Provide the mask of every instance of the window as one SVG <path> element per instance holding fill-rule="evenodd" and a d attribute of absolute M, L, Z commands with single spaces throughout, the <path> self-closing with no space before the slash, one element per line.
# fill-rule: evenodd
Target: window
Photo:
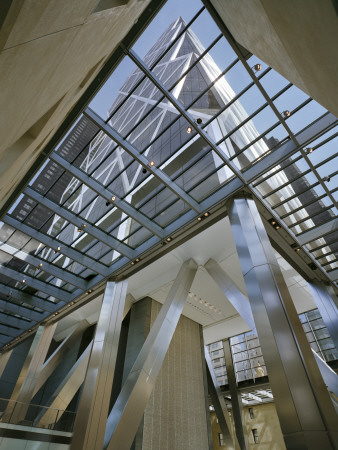
<path fill-rule="evenodd" d="M 259 443 L 258 430 L 256 429 L 252 429 L 252 433 L 254 442 L 255 444 Z"/>
<path fill-rule="evenodd" d="M 250 408 L 249 406 L 249 414 L 251 419 L 255 418 L 254 417 L 254 415 L 253 408 Z"/>
<path fill-rule="evenodd" d="M 222 433 L 218 433 L 218 436 L 219 446 L 224 446 L 223 434 Z"/>

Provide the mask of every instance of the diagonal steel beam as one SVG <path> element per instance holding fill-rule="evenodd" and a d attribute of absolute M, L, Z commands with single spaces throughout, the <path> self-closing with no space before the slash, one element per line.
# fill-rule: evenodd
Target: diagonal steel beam
<path fill-rule="evenodd" d="M 214 141 L 210 137 L 203 128 L 198 125 L 193 117 L 176 98 L 171 92 L 170 93 L 161 81 L 138 56 L 133 50 L 129 50 L 122 46 L 123 50 L 132 60 L 147 76 L 153 83 L 164 95 L 194 129 L 211 148 L 224 162 L 243 183 L 246 183 L 244 178 L 241 172 Z"/>
<path fill-rule="evenodd" d="M 20 316 L 31 320 L 34 322 L 39 322 L 45 318 L 48 314 L 49 313 L 40 313 L 23 306 L 9 301 L 1 300 L 0 301 L 0 310 L 8 312 L 15 315 L 19 315 Z M 0 287 L 0 291 L 2 291 L 1 289 Z"/>
<path fill-rule="evenodd" d="M 12 353 L 12 348 L 11 350 L 1 353 L 0 358 L 0 379 L 6 367 L 8 361 Z"/>
<path fill-rule="evenodd" d="M 23 291 L 0 283 L 0 291 L 3 295 L 7 295 L 9 299 L 12 298 L 19 302 L 25 303 L 33 307 L 36 307 L 45 311 L 49 312 L 53 312 L 60 308 L 60 304 L 54 304 L 46 300 L 34 295 L 27 294 Z"/>
<path fill-rule="evenodd" d="M 73 346 L 83 333 L 90 324 L 85 320 L 84 320 L 78 323 L 76 328 L 66 337 L 56 349 L 43 364 L 34 388 L 32 392 L 32 399 L 39 390 L 62 361 L 67 354 L 73 347 Z"/>
<path fill-rule="evenodd" d="M 71 294 L 55 286 L 50 285 L 35 278 L 31 276 L 26 273 L 19 272 L 8 267 L 0 265 L 1 274 L 20 282 L 24 279 L 27 283 L 27 285 L 35 289 L 39 290 L 64 302 L 69 301 Z M 60 301 L 59 306 L 60 308 Z"/>
<path fill-rule="evenodd" d="M 161 170 L 154 166 L 150 166 L 148 159 L 135 148 L 131 143 L 126 140 L 114 129 L 108 124 L 90 108 L 86 108 L 83 114 L 90 119 L 94 123 L 130 155 L 158 179 L 177 196 L 199 214 L 201 212 L 199 203 L 197 202 L 174 182 Z"/>
<path fill-rule="evenodd" d="M 216 261 L 210 258 L 204 267 L 208 272 L 211 277 L 216 283 L 230 302 L 240 315 L 247 323 L 251 330 L 255 330 L 255 325 L 250 305 L 248 300 L 235 285 L 231 279 Z"/>
<path fill-rule="evenodd" d="M 18 249 L 15 247 L 0 241 L 0 250 L 13 256 L 25 262 L 34 266 L 39 269 L 41 264 L 44 265 L 40 268 L 45 272 L 69 283 L 83 290 L 86 290 L 88 284 L 85 280 L 80 277 L 73 274 L 64 269 L 62 269 L 55 265 L 45 260 L 39 258 L 28 253 Z"/>
<path fill-rule="evenodd" d="M 224 397 L 219 385 L 214 371 L 209 353 L 206 345 L 204 351 L 207 369 L 208 388 L 212 403 L 213 404 L 218 421 L 227 449 L 237 450 L 240 448 L 237 439 L 237 437 L 234 432 L 228 410 L 225 402 Z"/>
<path fill-rule="evenodd" d="M 5 215 L 2 220 L 7 224 L 35 239 L 54 250 L 58 252 L 58 247 L 61 247 L 60 253 L 74 261 L 78 262 L 84 266 L 104 276 L 109 276 L 110 273 L 109 268 L 97 261 L 90 257 L 89 257 L 70 246 L 29 226 L 8 215 Z"/>
<path fill-rule="evenodd" d="M 161 238 L 166 237 L 163 229 L 129 204 L 117 196 L 116 193 L 112 192 L 106 188 L 99 182 L 74 165 L 70 163 L 56 153 L 50 154 L 50 159 L 91 189 L 106 200 L 113 204 L 120 210 L 136 221 L 151 232 Z M 112 201 L 112 197 L 116 197 L 114 201 Z"/>
<path fill-rule="evenodd" d="M 45 197 L 28 186 L 24 192 L 25 195 L 42 205 L 57 215 L 63 218 L 77 227 L 103 243 L 109 247 L 133 260 L 135 253 L 130 247 L 116 239 L 81 217 Z"/>
<path fill-rule="evenodd" d="M 167 352 L 183 309 L 197 269 L 196 263 L 191 259 L 183 263 L 164 303 L 149 333 L 113 407 L 108 417 L 103 448 L 107 450 L 117 449 L 124 450 L 129 450 L 143 416 L 144 410 L 154 388 L 156 380 Z"/>

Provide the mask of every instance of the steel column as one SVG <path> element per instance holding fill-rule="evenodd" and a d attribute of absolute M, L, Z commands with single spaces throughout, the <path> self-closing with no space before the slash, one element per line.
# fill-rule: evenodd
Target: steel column
<path fill-rule="evenodd" d="M 45 326 L 40 326 L 36 333 L 28 353 L 16 384 L 7 407 L 2 418 L 2 422 L 6 422 L 10 419 L 11 423 L 19 423 L 25 419 L 29 404 L 42 366 L 54 334 L 57 323 Z"/>
<path fill-rule="evenodd" d="M 97 325 L 87 371 L 79 404 L 77 415 L 75 421 L 71 450 L 102 450 L 107 417 L 109 412 L 109 407 L 114 375 L 119 341 L 127 289 L 127 279 L 118 283 L 112 282 L 107 282 L 99 319 Z"/>
<path fill-rule="evenodd" d="M 338 424 L 333 406 L 299 319 L 258 211 L 253 198 L 233 198 L 228 203 L 228 214 L 248 293 L 254 319 L 268 373 L 278 415 L 287 449 L 329 449 L 338 448 L 337 438 Z"/>
<path fill-rule="evenodd" d="M 205 404 L 206 418 L 208 438 L 208 446 L 209 450 L 213 450 L 212 432 L 211 425 L 209 405 L 209 401 L 208 388 L 210 380 L 209 373 L 209 369 L 207 365 L 205 353 L 208 353 L 206 346 L 204 344 L 203 329 L 200 324 L 200 334 L 201 352 L 202 362 L 203 382 L 204 392 Z"/>
<path fill-rule="evenodd" d="M 166 299 L 127 378 L 115 404 L 108 418 L 103 448 L 109 450 L 117 449 L 122 450 L 129 450 L 143 416 L 144 410 L 153 390 L 157 377 L 168 349 L 184 306 L 197 269 L 196 263 L 191 259 L 183 263 Z"/>
<path fill-rule="evenodd" d="M 47 427 L 56 422 L 61 418 L 67 407 L 83 383 L 85 376 L 93 341 L 92 340 L 73 366 L 67 375 L 51 396 L 51 402 L 48 408 L 42 408 L 40 412 L 35 419 L 34 424 L 39 427 Z"/>
<path fill-rule="evenodd" d="M 53 153 L 49 158 L 61 167 L 103 198 L 111 203 L 119 209 L 155 235 L 161 238 L 165 237 L 164 231 L 161 227 L 137 210 L 127 202 L 121 199 L 113 192 L 104 187 L 101 183 L 57 154 Z M 112 196 L 116 197 L 114 201 L 112 201 Z"/>
<path fill-rule="evenodd" d="M 230 343 L 229 339 L 225 339 L 223 342 L 223 347 L 226 367 L 229 387 L 231 398 L 232 408 L 235 426 L 236 433 L 237 437 L 241 450 L 249 450 L 249 445 L 247 433 L 244 430 L 245 421 L 242 402 L 241 395 L 237 388 L 237 385 L 233 360 L 232 357 Z"/>
<path fill-rule="evenodd" d="M 77 326 L 74 331 L 69 334 L 56 349 L 44 363 L 41 368 L 36 384 L 32 393 L 32 399 L 63 359 L 85 330 L 89 325 L 89 324 L 86 320 L 82 320 Z"/>
<path fill-rule="evenodd" d="M 205 347 L 204 355 L 207 367 L 208 383 L 209 392 L 216 414 L 227 449 L 232 450 L 236 450 L 240 448 L 239 443 L 237 437 L 234 433 L 233 429 L 227 408 L 224 398 L 224 395 L 221 390 L 219 385 L 214 371 L 209 353 L 207 348 Z"/>
<path fill-rule="evenodd" d="M 252 331 L 255 329 L 255 325 L 250 305 L 246 296 L 243 295 L 235 285 L 230 278 L 224 271 L 218 263 L 212 259 L 208 259 L 210 260 L 204 266 L 210 275 L 219 287 L 235 309 L 246 322 Z"/>
<path fill-rule="evenodd" d="M 326 326 L 335 345 L 336 349 L 338 349 L 338 311 L 335 303 L 328 290 L 328 287 L 323 283 L 319 281 L 313 281 L 308 283 L 311 293 Z"/>
<path fill-rule="evenodd" d="M 1 353 L 0 358 L 0 379 L 6 367 L 8 361 L 12 353 L 12 348 L 11 350 Z"/>

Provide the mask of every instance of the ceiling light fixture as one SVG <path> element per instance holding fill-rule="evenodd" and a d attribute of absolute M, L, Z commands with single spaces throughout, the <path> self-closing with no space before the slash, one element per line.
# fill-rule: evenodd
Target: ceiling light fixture
<path fill-rule="evenodd" d="M 171 238 L 170 236 L 165 239 L 169 242 L 173 241 L 172 240 L 172 236 Z"/>
<path fill-rule="evenodd" d="M 282 112 L 282 116 L 285 118 L 287 118 L 291 116 L 291 112 L 288 110 L 286 110 Z"/>
<path fill-rule="evenodd" d="M 149 163 L 149 164 L 151 167 L 155 166 L 155 163 L 152 159 Z"/>
<path fill-rule="evenodd" d="M 188 126 L 186 131 L 187 131 L 188 134 L 191 134 L 193 129 L 192 128 L 191 126 Z"/>
<path fill-rule="evenodd" d="M 198 123 L 196 124 L 201 124 L 202 123 L 202 119 L 201 118 L 197 118 L 196 122 Z"/>
<path fill-rule="evenodd" d="M 263 66 L 259 63 L 255 64 L 252 68 L 253 70 L 257 72 L 260 71 L 261 71 L 262 67 Z"/>
<path fill-rule="evenodd" d="M 116 196 L 112 196 L 111 199 L 112 203 L 113 202 L 116 200 Z"/>
<path fill-rule="evenodd" d="M 307 154 L 308 154 L 312 153 L 314 149 L 311 147 L 305 149 Z"/>

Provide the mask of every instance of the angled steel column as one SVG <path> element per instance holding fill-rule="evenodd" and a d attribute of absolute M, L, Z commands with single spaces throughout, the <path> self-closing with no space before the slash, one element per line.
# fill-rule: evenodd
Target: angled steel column
<path fill-rule="evenodd" d="M 214 280 L 224 294 L 228 299 L 232 305 L 246 322 L 252 331 L 255 329 L 255 325 L 250 305 L 246 296 L 244 296 L 234 284 L 228 275 L 224 271 L 217 262 L 212 259 L 210 259 L 204 266 L 207 270 L 209 274 Z"/>
<path fill-rule="evenodd" d="M 34 422 L 36 426 L 43 427 L 47 427 L 51 424 L 53 424 L 59 420 L 84 381 L 85 377 L 93 341 L 91 341 L 71 369 L 67 375 L 51 396 L 51 402 L 48 408 L 41 408 L 41 411 L 36 418 Z"/>
<path fill-rule="evenodd" d="M 216 414 L 222 433 L 224 441 L 228 450 L 236 450 L 240 449 L 238 440 L 236 435 L 234 434 L 233 429 L 223 394 L 218 383 L 212 364 L 210 356 L 207 348 L 205 347 L 204 355 L 207 367 L 208 385 L 209 392 Z"/>
<path fill-rule="evenodd" d="M 223 340 L 223 345 L 226 368 L 227 372 L 228 382 L 231 398 L 232 408 L 235 426 L 236 433 L 241 450 L 248 450 L 249 448 L 248 436 L 244 429 L 245 421 L 242 401 L 240 393 L 237 388 L 236 378 L 229 339 Z"/>
<path fill-rule="evenodd" d="M 12 351 L 13 349 L 10 350 L 3 353 L 1 353 L 0 358 L 0 379 L 6 367 L 8 361 L 12 353 Z"/>
<path fill-rule="evenodd" d="M 129 450 L 143 416 L 144 410 L 153 390 L 157 377 L 168 349 L 184 306 L 197 269 L 196 263 L 191 259 L 183 263 L 163 305 L 129 374 L 114 406 L 108 417 L 103 449 L 112 450 Z"/>
<path fill-rule="evenodd" d="M 10 419 L 11 423 L 20 423 L 20 421 L 24 420 L 39 374 L 54 334 L 57 323 L 45 326 L 40 326 L 37 331 L 34 338 L 14 389 L 7 407 L 2 418 L 4 423 Z"/>
<path fill-rule="evenodd" d="M 119 341 L 125 303 L 128 279 L 117 283 L 108 281 L 103 300 L 99 319 L 97 325 L 86 375 L 81 394 L 79 405 L 75 422 L 71 450 L 102 450 L 107 417 L 109 412 L 109 406 L 114 375 Z"/>
<path fill-rule="evenodd" d="M 331 296 L 327 286 L 323 283 L 319 281 L 314 281 L 310 282 L 307 282 L 314 300 L 317 306 L 325 324 L 336 347 L 338 350 L 338 311 L 333 296 L 334 294 Z"/>
<path fill-rule="evenodd" d="M 68 335 L 45 362 L 41 368 L 37 382 L 32 393 L 32 399 L 35 395 L 60 363 L 81 335 L 89 325 L 89 324 L 86 320 L 82 320 L 78 325 L 73 332 Z"/>
<path fill-rule="evenodd" d="M 231 226 L 258 334 L 281 427 L 287 449 L 304 449 L 322 450 L 338 448 L 337 439 L 338 424 L 334 408 L 307 340 L 277 261 L 253 198 L 238 197 L 228 201 L 228 212 Z"/>

